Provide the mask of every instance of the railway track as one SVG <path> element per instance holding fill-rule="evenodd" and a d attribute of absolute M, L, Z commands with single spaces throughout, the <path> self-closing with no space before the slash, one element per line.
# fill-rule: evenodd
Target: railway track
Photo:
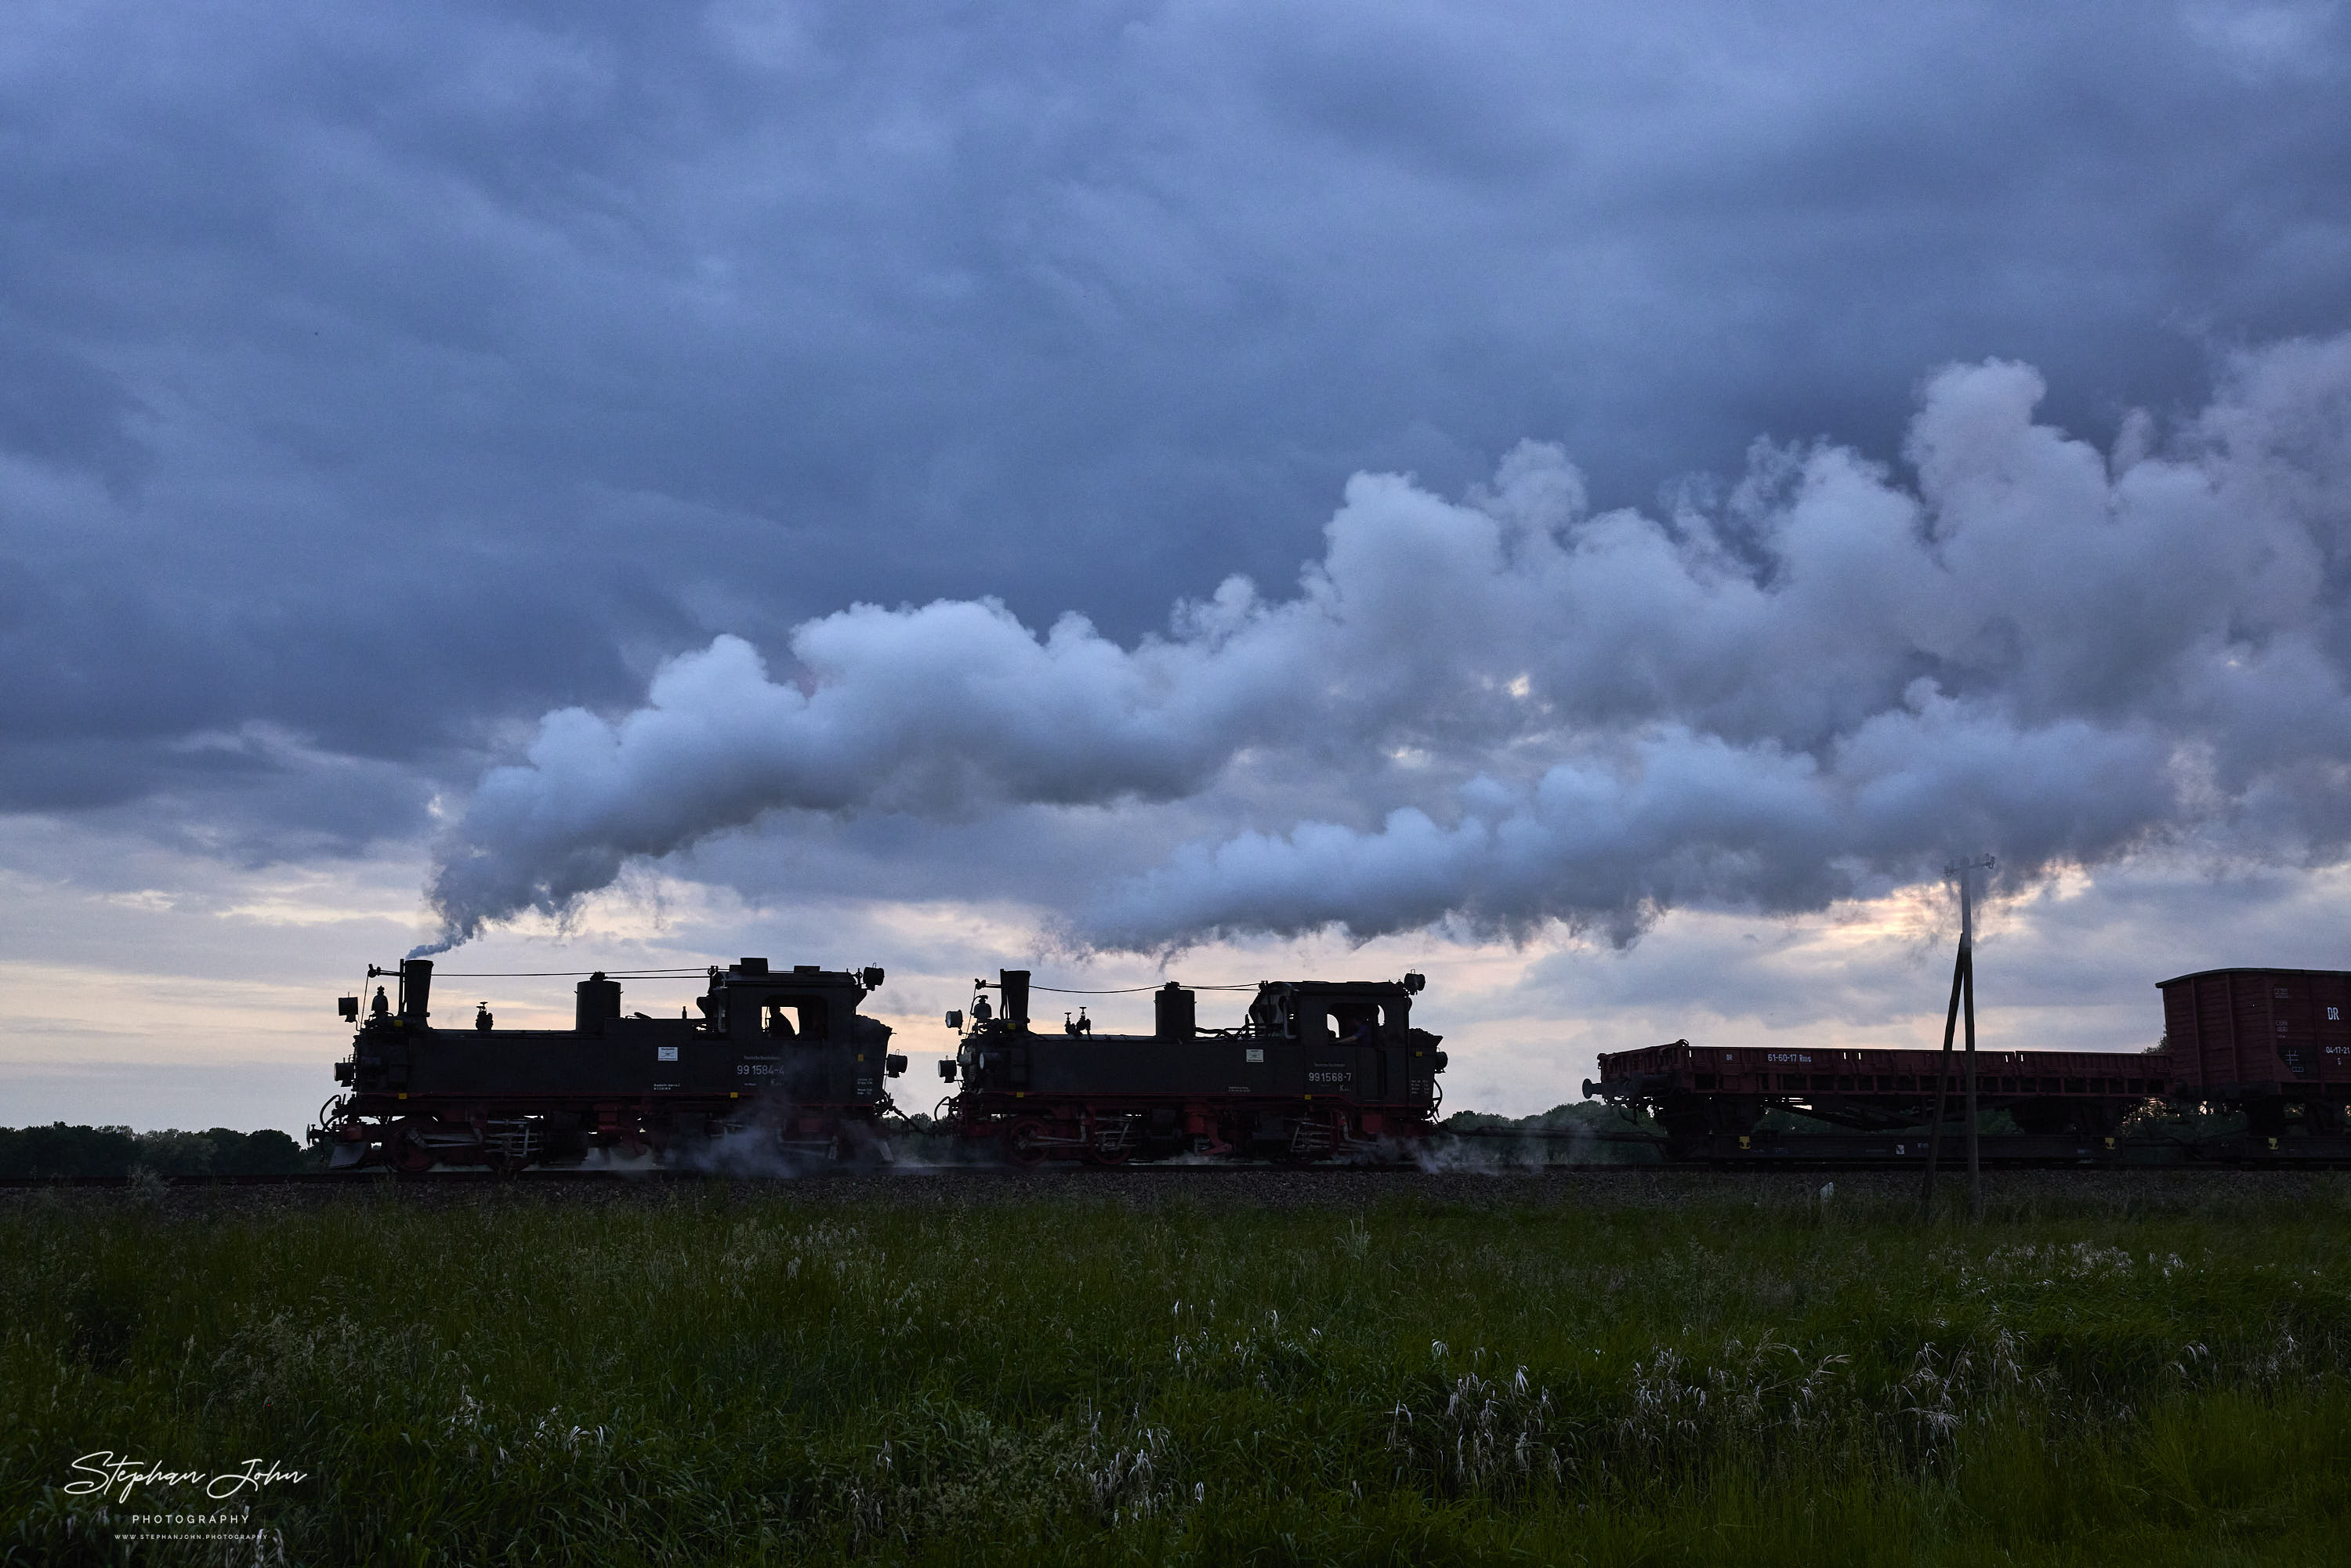
<path fill-rule="evenodd" d="M 1681 1159 L 1588 1161 L 1527 1157 L 1550 1144 L 1569 1145 L 1579 1140 L 1513 1134 L 1472 1140 L 1434 1152 L 1426 1161 L 1289 1166 L 1266 1163 L 1158 1163 L 1097 1166 L 1071 1162 L 1032 1167 L 1006 1164 L 931 1164 L 916 1161 L 866 1166 L 844 1166 L 772 1175 L 671 1169 L 541 1168 L 509 1174 L 468 1166 L 405 1174 L 383 1170 L 237 1176 L 176 1176 L 159 1178 L 172 1189 L 302 1186 L 359 1190 L 413 1186 L 549 1186 L 723 1181 L 791 1182 L 860 1176 L 911 1181 L 1099 1180 L 1123 1176 L 1172 1181 L 1346 1173 L 1390 1176 L 1479 1175 L 1501 1178 L 1549 1175 L 1653 1176 L 1678 1172 L 1833 1174 L 1843 1171 L 1924 1172 L 1924 1150 L 1896 1154 L 1866 1147 L 1817 1147 L 1847 1140 L 1787 1138 L 1765 1147 Z M 2073 1170 L 2118 1174 L 2351 1169 L 2351 1148 L 2294 1148 L 2295 1139 L 2277 1150 L 2240 1138 L 2205 1145 L 2126 1142 L 2113 1147 L 1986 1151 L 1980 1163 L 1987 1170 Z M 157 1178 L 125 1176 L 0 1177 L 0 1189 L 123 1188 Z M 1948 1146 L 1936 1167 L 1946 1178 L 1964 1180 L 1964 1165 Z M 1499 1154 L 1479 1151 L 1476 1144 L 1514 1145 Z"/>
<path fill-rule="evenodd" d="M 390 1186 L 465 1185 L 507 1187 L 600 1184 L 622 1186 L 642 1183 L 770 1182 L 778 1185 L 851 1177 L 1009 1181 L 1138 1175 L 1155 1177 L 1280 1175 L 1301 1168 L 1266 1165 L 1132 1165 L 1104 1168 L 1071 1163 L 1039 1168 L 1007 1166 L 926 1166 L 912 1163 L 888 1166 L 824 1167 L 796 1174 L 758 1175 L 654 1168 L 629 1170 L 547 1168 L 505 1173 L 468 1167 L 402 1174 L 381 1170 L 254 1176 L 177 1176 L 160 1178 L 171 1189 L 296 1186 L 360 1189 Z M 23 1176 L 0 1178 L 0 1189 L 123 1188 L 143 1178 L 120 1176 Z M 1417 1166 L 1368 1164 L 1314 1167 L 1319 1170 L 1403 1175 L 1419 1174 Z M 1657 1170 L 1660 1166 L 1588 1166 L 1592 1169 Z M 1553 1166 L 1543 1169 L 1562 1170 L 1585 1167 Z"/>

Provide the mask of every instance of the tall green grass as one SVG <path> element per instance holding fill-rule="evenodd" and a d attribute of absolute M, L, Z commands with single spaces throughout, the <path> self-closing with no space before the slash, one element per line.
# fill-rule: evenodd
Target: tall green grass
<path fill-rule="evenodd" d="M 1507 1182 L 1476 1207 L 1398 1196 L 1355 1208 L 1125 1207 L 1089 1196 L 904 1203 L 889 1188 L 666 1188 L 601 1205 L 526 1192 L 430 1209 L 397 1191 L 263 1214 L 110 1195 L 40 1197 L 0 1211 L 0 1501 L 10 1563 L 129 1559 L 93 1509 L 59 1492 L 74 1456 L 106 1449 L 215 1470 L 259 1455 L 310 1473 L 256 1504 L 295 1563 L 2318 1563 L 2351 1556 L 2351 1186 L 2318 1177 L 2287 1198 L 2243 1199 L 2208 1181 L 2169 1203 L 2074 1202 L 2053 1182 L 2014 1188 L 1983 1226 L 1917 1226 L 1898 1186 L 1814 1203 L 1759 1201 L 1737 1184 L 1695 1181 L 1646 1206 L 1513 1205 Z"/>

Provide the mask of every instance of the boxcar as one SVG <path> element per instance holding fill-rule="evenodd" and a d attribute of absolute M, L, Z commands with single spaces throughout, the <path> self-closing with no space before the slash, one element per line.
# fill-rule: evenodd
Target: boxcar
<path fill-rule="evenodd" d="M 2245 1112 L 2251 1133 L 2276 1136 L 2297 1120 L 2312 1134 L 2340 1134 L 2345 1128 L 2346 1102 L 2351 1102 L 2351 972 L 2300 969 L 2231 968 L 2198 972 L 2160 982 L 2167 1049 L 2178 1065 L 2181 1096 L 2193 1102 Z"/>

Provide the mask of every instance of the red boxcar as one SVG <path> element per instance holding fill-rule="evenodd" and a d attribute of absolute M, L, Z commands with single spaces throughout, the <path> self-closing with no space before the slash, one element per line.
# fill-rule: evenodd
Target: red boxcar
<path fill-rule="evenodd" d="M 2351 1091 L 2351 972 L 2318 970 L 2235 968 L 2199 972 L 2160 982 L 2168 1051 L 2178 1065 L 2182 1098 L 2246 1111 L 2252 1132 L 2276 1134 L 2290 1118 L 2300 1116 L 2313 1132 L 2341 1132 Z"/>

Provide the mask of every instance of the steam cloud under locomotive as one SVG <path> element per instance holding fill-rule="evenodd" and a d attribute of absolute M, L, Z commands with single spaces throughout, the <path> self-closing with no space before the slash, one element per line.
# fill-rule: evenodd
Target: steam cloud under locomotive
<path fill-rule="evenodd" d="M 1166 632 L 1122 646 L 1072 613 L 1039 636 L 993 601 L 853 607 L 798 627 L 781 674 L 732 636 L 666 664 L 641 709 L 613 721 L 571 708 L 547 715 L 524 762 L 486 775 L 443 848 L 429 892 L 446 946 L 525 910 L 566 911 L 637 857 L 660 857 L 763 819 L 788 831 L 792 812 L 999 818 L 1020 832 L 1052 832 L 1056 809 L 1182 803 L 1184 822 L 1227 824 L 1173 851 L 1113 864 L 1064 917 L 1072 946 L 1157 950 L 1225 933 L 1390 932 L 1447 920 L 1471 933 L 1520 935 L 1553 920 L 1629 942 L 1660 909 L 1695 900 L 1792 913 L 1932 877 L 1956 852 L 1993 851 L 2016 877 L 2168 842 L 2244 859 L 2334 863 L 2351 835 L 2351 337 L 2242 354 L 2211 405 L 2166 431 L 2135 414 L 2107 453 L 2033 421 L 2041 380 L 2013 362 L 1952 367 L 1928 381 L 1905 449 L 1910 482 L 1843 447 L 1758 448 L 1746 476 L 1715 498 L 1691 489 L 1663 517 L 1589 510 L 1578 473 L 1556 449 L 1529 444 L 1504 460 L 1491 486 L 1449 502 L 1399 476 L 1357 476 L 1291 598 L 1267 598 L 1242 578 L 1173 612 Z"/>

